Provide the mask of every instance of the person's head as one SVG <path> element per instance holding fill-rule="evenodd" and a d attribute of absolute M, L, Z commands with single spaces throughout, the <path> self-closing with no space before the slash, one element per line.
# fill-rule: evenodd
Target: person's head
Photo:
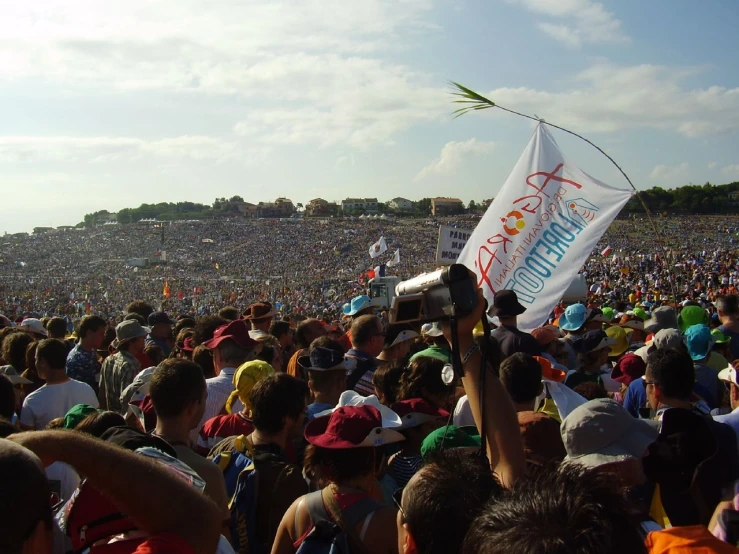
<path fill-rule="evenodd" d="M 433 453 L 426 464 L 414 475 L 403 490 L 400 499 L 396 498 L 399 510 L 397 516 L 398 538 L 398 553 L 403 554 L 452 554 L 460 552 L 464 538 L 474 520 L 481 512 L 488 501 L 502 492 L 501 487 L 482 458 L 459 449 L 452 449 Z"/>
<path fill-rule="evenodd" d="M 156 366 L 160 364 L 165 358 L 162 348 L 154 344 L 145 347 L 144 352 L 151 362 L 151 366 Z"/>
<path fill-rule="evenodd" d="M 401 360 L 396 360 L 390 363 L 384 364 L 375 369 L 372 377 L 372 381 L 375 393 L 379 401 L 384 405 L 389 406 L 396 402 L 401 379 L 406 369 L 405 363 Z"/>
<path fill-rule="evenodd" d="M 199 318 L 195 324 L 192 342 L 193 346 L 198 346 L 213 338 L 215 330 L 223 325 L 224 325 L 230 322 L 226 319 L 216 315 L 207 315 Z"/>
<path fill-rule="evenodd" d="M 551 467 L 531 468 L 527 476 L 516 481 L 513 486 L 488 505 L 470 527 L 462 548 L 462 554 L 560 554 L 564 553 L 595 554 L 647 553 L 639 519 L 632 515 L 630 505 L 621 493 L 618 484 L 610 475 L 574 464 L 564 464 L 554 471 Z"/>
<path fill-rule="evenodd" d="M 126 307 L 126 312 L 130 314 L 133 313 L 137 314 L 143 318 L 142 325 L 147 321 L 150 314 L 154 311 L 153 307 L 149 304 L 140 300 L 132 302 Z"/>
<path fill-rule="evenodd" d="M 541 394 L 543 389 L 542 380 L 542 368 L 538 361 L 529 354 L 521 353 L 515 353 L 500 363 L 499 375 L 501 382 L 508 392 L 510 397 L 516 405 L 517 411 L 533 410 L 535 398 Z"/>
<path fill-rule="evenodd" d="M 215 330 L 213 338 L 203 344 L 213 352 L 213 360 L 216 373 L 220 373 L 223 368 L 231 367 L 236 368 L 246 362 L 256 358 L 260 350 L 259 344 L 248 335 L 247 323 L 242 320 L 235 320 Z"/>
<path fill-rule="evenodd" d="M 251 329 L 263 331 L 263 332 L 267 333 L 272 323 L 273 318 L 276 313 L 273 309 L 271 304 L 266 302 L 258 302 L 249 306 L 244 314 L 244 319 L 251 323 Z"/>
<path fill-rule="evenodd" d="M 531 333 L 534 337 L 541 348 L 542 352 L 554 356 L 556 352 L 557 340 L 560 336 L 559 334 L 549 327 L 541 327 L 533 330 Z"/>
<path fill-rule="evenodd" d="M 279 342 L 274 336 L 267 334 L 262 334 L 254 340 L 259 344 L 260 350 L 257 359 L 265 361 L 278 371 L 282 371 L 283 368 L 286 362 L 284 352 Z"/>
<path fill-rule="evenodd" d="M 120 352 L 127 352 L 135 356 L 144 351 L 146 337 L 149 332 L 149 328 L 143 326 L 136 320 L 125 320 L 116 326 L 116 342 L 114 345 Z"/>
<path fill-rule="evenodd" d="M 325 335 L 326 333 L 324 324 L 319 319 L 307 319 L 298 323 L 295 333 L 295 340 L 299 348 L 303 349 L 308 348 L 313 341 L 318 338 Z"/>
<path fill-rule="evenodd" d="M 735 321 L 739 318 L 739 297 L 736 295 L 719 295 L 716 300 L 716 306 L 718 310 L 719 317 L 722 323 L 727 323 Z"/>
<path fill-rule="evenodd" d="M 147 322 L 147 318 L 144 317 L 137 313 L 127 313 L 124 318 L 123 321 L 131 321 L 129 320 L 137 321 L 140 325 L 145 326 Z"/>
<path fill-rule="evenodd" d="M 572 342 L 573 349 L 577 352 L 582 371 L 595 371 L 599 370 L 601 366 L 607 362 L 609 355 L 611 346 L 615 344 L 616 340 L 610 337 L 603 330 L 597 330 L 593 331 L 587 331 Z"/>
<path fill-rule="evenodd" d="M 158 312 L 154 312 L 149 315 L 147 322 L 150 329 L 150 333 L 151 337 L 161 340 L 171 340 L 173 337 L 173 330 L 175 322 L 171 320 L 169 316 L 164 312 L 160 311 Z"/>
<path fill-rule="evenodd" d="M 149 393 L 158 419 L 163 420 L 177 420 L 190 423 L 190 430 L 198 425 L 204 413 L 207 396 L 206 382 L 201 369 L 197 364 L 186 360 L 176 359 L 168 359 L 161 363 L 154 371 L 151 376 Z"/>
<path fill-rule="evenodd" d="M 219 310 L 218 316 L 229 321 L 233 321 L 234 320 L 239 319 L 240 315 L 238 309 L 232 306 L 227 306 Z"/>
<path fill-rule="evenodd" d="M 13 383 L 4 375 L 0 373 L 0 417 L 4 418 L 8 420 L 12 420 L 16 409 L 17 399 Z"/>
<path fill-rule="evenodd" d="M 27 369 L 26 358 L 26 349 L 35 339 L 27 333 L 21 332 L 11 334 L 4 339 L 2 346 L 2 357 L 6 363 L 13 366 L 15 370 L 19 373 Z"/>
<path fill-rule="evenodd" d="M 282 321 L 276 321 L 272 323 L 269 329 L 269 334 L 275 337 L 279 342 L 284 351 L 290 351 L 293 345 L 293 340 L 294 334 L 288 321 L 280 320 Z"/>
<path fill-rule="evenodd" d="M 65 373 L 66 358 L 69 352 L 69 345 L 60 339 L 45 339 L 40 341 L 36 351 L 36 368 L 38 373 L 41 378 L 47 381 Z"/>
<path fill-rule="evenodd" d="M 377 316 L 371 315 L 363 315 L 353 319 L 351 327 L 351 338 L 352 346 L 358 350 L 366 353 L 373 357 L 379 355 L 383 348 L 384 344 L 385 334 L 381 320 Z"/>
<path fill-rule="evenodd" d="M 99 438 L 109 429 L 113 427 L 125 426 L 126 422 L 123 416 L 117 412 L 109 411 L 96 411 L 90 414 L 74 427 L 74 430 L 88 434 L 93 436 Z"/>
<path fill-rule="evenodd" d="M 300 357 L 297 362 L 308 372 L 308 385 L 314 396 L 322 396 L 324 400 L 334 400 L 338 403 L 338 398 L 346 388 L 347 364 L 342 346 L 337 342 L 326 337 L 320 337 L 311 344 L 308 356 Z"/>
<path fill-rule="evenodd" d="M 689 403 L 695 382 L 695 371 L 693 362 L 689 354 L 683 349 L 659 348 L 648 354 L 645 377 L 647 397 L 651 407 L 655 410 L 661 404 L 674 406 L 675 401 Z"/>
<path fill-rule="evenodd" d="M 190 317 L 180 317 L 177 321 L 174 328 L 174 333 L 177 337 L 183 330 L 188 329 L 194 329 L 196 323 L 194 319 Z"/>
<path fill-rule="evenodd" d="M 48 333 L 48 337 L 51 338 L 64 339 L 67 333 L 67 325 L 66 321 L 62 318 L 58 317 L 53 317 L 47 322 L 46 327 Z"/>
<path fill-rule="evenodd" d="M 250 400 L 252 408 L 252 420 L 256 430 L 267 435 L 277 435 L 284 433 L 288 439 L 298 437 L 304 423 L 307 396 L 309 391 L 306 382 L 285 373 L 278 373 L 266 377 L 256 384 L 250 394 Z"/>
<path fill-rule="evenodd" d="M 81 343 L 85 348 L 97 350 L 101 347 L 105 338 L 105 333 L 107 328 L 107 324 L 105 320 L 98 316 L 90 315 L 82 318 L 79 325 L 77 333 Z"/>
<path fill-rule="evenodd" d="M 234 386 L 234 390 L 229 397 L 226 402 L 225 408 L 228 413 L 232 413 L 233 407 L 238 398 L 244 406 L 248 416 L 252 409 L 250 396 L 252 391 L 258 382 L 266 377 L 275 373 L 273 366 L 262 360 L 252 360 L 241 365 L 234 374 L 232 381 Z"/>
<path fill-rule="evenodd" d="M 454 388 L 444 383 L 441 376 L 444 364 L 441 360 L 430 357 L 422 356 L 413 360 L 401 377 L 397 400 L 407 400 L 413 398 L 422 398 L 434 406 L 449 411 L 452 407 L 452 402 L 454 398 Z"/>
<path fill-rule="evenodd" d="M 192 354 L 192 361 L 197 364 L 201 369 L 205 378 L 208 379 L 216 376 L 213 358 L 212 351 L 203 345 L 200 345 L 195 347 Z"/>
<path fill-rule="evenodd" d="M 412 343 L 419 335 L 412 328 L 409 324 L 395 324 L 388 327 L 386 333 L 382 352 L 384 361 L 390 361 L 404 358 L 409 354 Z"/>
<path fill-rule="evenodd" d="M 51 500 L 51 490 L 40 461 L 32 452 L 6 439 L 0 439 L 0 474 L 6 477 L 0 480 L 0 496 L 3 500 L 0 510 L 0 551 L 12 554 L 51 554 L 53 550 L 53 520 Z"/>

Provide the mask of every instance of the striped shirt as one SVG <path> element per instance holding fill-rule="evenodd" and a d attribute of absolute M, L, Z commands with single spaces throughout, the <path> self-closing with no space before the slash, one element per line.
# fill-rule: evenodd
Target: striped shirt
<path fill-rule="evenodd" d="M 395 481 L 400 489 L 405 487 L 408 482 L 419 469 L 423 463 L 423 459 L 420 455 L 408 456 L 402 456 L 398 454 L 390 459 L 388 466 L 388 472 Z"/>

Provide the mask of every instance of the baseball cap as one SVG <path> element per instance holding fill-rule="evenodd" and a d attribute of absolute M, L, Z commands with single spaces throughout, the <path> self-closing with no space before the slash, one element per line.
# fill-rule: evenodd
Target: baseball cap
<path fill-rule="evenodd" d="M 718 373 L 718 378 L 723 381 L 739 385 L 739 375 L 737 375 L 737 370 L 730 364 Z"/>
<path fill-rule="evenodd" d="M 20 324 L 19 328 L 25 331 L 37 334 L 44 336 L 48 336 L 48 332 L 39 319 L 35 318 L 25 318 Z"/>
<path fill-rule="evenodd" d="M 562 421 L 561 428 L 562 438 L 567 454 L 564 460 L 590 467 L 595 467 L 632 458 L 641 458 L 658 436 L 658 429 L 644 420 L 633 417 L 627 410 L 611 399 L 594 399 L 576 408 Z"/>
<path fill-rule="evenodd" d="M 549 344 L 560 337 L 551 329 L 546 327 L 541 327 L 535 329 L 531 331 L 531 335 L 536 339 L 538 344 L 543 347 Z"/>

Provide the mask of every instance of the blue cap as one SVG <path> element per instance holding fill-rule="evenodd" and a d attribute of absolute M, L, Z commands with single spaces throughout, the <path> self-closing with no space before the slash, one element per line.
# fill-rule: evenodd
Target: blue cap
<path fill-rule="evenodd" d="M 684 334 L 684 342 L 692 359 L 696 361 L 706 358 L 710 353 L 711 349 L 715 343 L 716 337 L 712 335 L 709 327 L 702 324 L 696 324 L 688 328 Z"/>
<path fill-rule="evenodd" d="M 366 295 L 361 295 L 352 299 L 350 304 L 343 307 L 343 313 L 348 316 L 352 316 L 370 305 L 371 301 L 370 297 Z"/>
<path fill-rule="evenodd" d="M 574 331 L 581 328 L 585 323 L 591 311 L 584 305 L 579 303 L 568 306 L 563 314 L 559 317 L 559 326 L 562 330 L 569 331 Z"/>

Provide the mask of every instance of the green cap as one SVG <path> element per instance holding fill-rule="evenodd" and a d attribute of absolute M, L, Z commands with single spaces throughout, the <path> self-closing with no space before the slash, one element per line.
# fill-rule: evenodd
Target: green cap
<path fill-rule="evenodd" d="M 640 308 L 634 308 L 633 313 L 643 321 L 645 321 L 649 317 L 647 313 L 644 309 Z"/>
<path fill-rule="evenodd" d="M 724 334 L 721 330 L 717 329 L 712 329 L 711 334 L 714 338 L 714 344 L 723 344 L 727 343 L 731 341 L 731 337 Z"/>
<path fill-rule="evenodd" d="M 699 306 L 684 306 L 678 316 L 678 326 L 681 332 L 685 333 L 688 328 L 694 325 L 708 325 L 708 314 L 706 310 Z"/>
<path fill-rule="evenodd" d="M 602 311 L 602 315 L 609 321 L 613 321 L 615 313 L 613 308 L 611 307 L 603 307 L 601 311 Z"/>
<path fill-rule="evenodd" d="M 440 428 L 431 433 L 424 439 L 421 449 L 421 454 L 424 460 L 433 453 L 445 449 L 465 447 L 475 447 L 479 448 L 481 445 L 481 438 L 475 426 L 469 426 L 460 428 L 454 425 L 448 425 Z"/>
<path fill-rule="evenodd" d="M 89 415 L 98 411 L 96 408 L 86 404 L 77 404 L 68 411 L 64 417 L 64 423 L 63 427 L 66 429 L 73 429 L 83 420 Z"/>

